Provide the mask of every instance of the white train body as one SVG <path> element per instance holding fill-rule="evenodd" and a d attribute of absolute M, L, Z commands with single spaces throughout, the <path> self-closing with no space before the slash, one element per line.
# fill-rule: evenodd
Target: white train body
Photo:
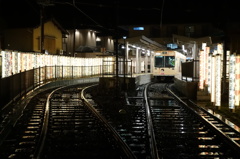
<path fill-rule="evenodd" d="M 165 50 L 167 51 L 159 51 L 155 52 L 154 57 L 154 65 L 153 74 L 154 78 L 162 80 L 166 80 L 166 78 L 168 78 L 167 80 L 174 79 L 172 78 L 177 78 L 181 79 L 181 63 L 186 61 L 186 56 L 181 53 L 177 51 L 169 50 Z"/>

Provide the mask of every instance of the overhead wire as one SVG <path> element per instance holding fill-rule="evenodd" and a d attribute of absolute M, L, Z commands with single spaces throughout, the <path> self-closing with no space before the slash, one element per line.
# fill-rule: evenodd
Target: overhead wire
<path fill-rule="evenodd" d="M 98 26 L 102 27 L 102 25 L 100 24 L 92 18 L 87 14 L 81 10 L 77 5 L 76 7 L 75 0 L 73 0 L 73 3 L 67 2 L 55 2 L 53 3 L 62 4 L 66 4 L 72 6 L 80 12 L 89 19 L 93 22 Z"/>

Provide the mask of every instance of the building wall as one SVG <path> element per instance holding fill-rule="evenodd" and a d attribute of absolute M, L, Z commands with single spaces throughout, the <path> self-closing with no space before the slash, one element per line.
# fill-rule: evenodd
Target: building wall
<path fill-rule="evenodd" d="M 109 52 L 113 52 L 114 50 L 114 39 L 113 41 L 112 37 L 107 36 L 105 37 L 101 37 L 101 48 L 103 48 L 102 52 L 106 51 Z"/>
<path fill-rule="evenodd" d="M 66 39 L 67 47 L 65 51 L 66 51 L 66 54 L 72 55 L 79 46 L 87 46 L 96 47 L 96 33 L 93 31 L 89 29 L 80 29 L 82 30 L 77 29 L 75 30 L 68 30 L 69 34 L 67 38 Z"/>
<path fill-rule="evenodd" d="M 4 35 L 4 40 L 3 49 L 13 50 L 25 52 L 33 51 L 33 44 L 32 40 L 33 36 L 33 32 L 32 29 L 28 28 L 24 28 L 22 29 L 11 29 L 5 30 Z"/>
<path fill-rule="evenodd" d="M 106 51 L 114 51 L 114 42 L 111 36 L 101 37 L 97 37 L 97 35 L 95 31 L 90 29 L 76 29 L 75 31 L 73 30 L 68 30 L 69 35 L 68 36 L 66 39 L 66 43 L 67 45 L 66 50 L 63 51 L 67 52 L 65 54 L 70 56 L 74 56 L 74 54 L 78 48 L 82 46 L 93 47 L 99 47 L 99 53 L 103 53 Z M 83 54 L 86 55 L 85 53 L 80 53 L 78 54 Z M 97 39 L 99 40 L 97 43 Z M 77 55 L 79 56 L 81 55 Z"/>
<path fill-rule="evenodd" d="M 78 46 L 82 45 L 83 46 L 94 46 L 95 48 L 96 44 L 96 32 L 92 30 L 88 29 L 82 30 L 78 30 L 78 28 L 75 32 L 75 49 L 79 47 Z"/>
<path fill-rule="evenodd" d="M 48 51 L 49 53 L 54 54 L 58 54 L 63 47 L 62 42 L 62 32 L 58 28 L 52 21 L 49 21 L 44 24 L 44 49 Z M 41 27 L 40 26 L 34 29 L 33 38 L 33 50 L 36 52 L 41 52 L 40 43 Z"/>

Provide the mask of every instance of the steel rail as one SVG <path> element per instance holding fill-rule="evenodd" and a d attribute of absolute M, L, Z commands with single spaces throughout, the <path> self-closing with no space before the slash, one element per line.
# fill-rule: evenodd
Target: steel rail
<path fill-rule="evenodd" d="M 54 90 L 48 95 L 47 100 L 45 106 L 44 118 L 43 125 L 40 136 L 39 143 L 38 142 L 36 150 L 33 155 L 33 159 L 40 159 L 41 157 L 42 152 L 44 147 L 47 134 L 48 128 L 49 115 L 50 105 L 50 100 L 53 94 L 57 91 L 63 88 L 67 87 L 68 86 L 65 86 L 58 88 Z"/>
<path fill-rule="evenodd" d="M 226 123 L 222 120 L 211 113 L 205 109 L 206 108 L 201 107 L 195 103 L 191 100 L 189 98 L 188 102 L 193 105 L 197 108 L 199 109 L 208 115 L 212 117 L 219 122 L 225 125 Z M 229 129 L 231 129 L 231 131 L 236 132 L 234 133 L 240 134 L 240 131 L 238 131 L 232 127 L 230 125 Z M 240 148 L 240 143 L 239 146 Z"/>
<path fill-rule="evenodd" d="M 149 101 L 147 93 L 148 91 L 148 86 L 151 84 L 149 83 L 145 85 L 144 92 L 145 106 L 146 110 L 147 120 L 149 140 L 150 144 L 151 152 L 152 159 L 159 159 L 158 148 L 157 150 L 157 145 L 155 137 L 154 128 L 152 120 L 150 107 L 149 105 Z"/>
<path fill-rule="evenodd" d="M 99 84 L 95 84 L 95 85 L 88 86 L 83 89 L 81 93 L 81 97 L 83 100 L 88 109 L 99 119 L 108 131 L 112 134 L 113 134 L 113 137 L 116 142 L 121 149 L 124 154 L 126 155 L 126 159 L 137 159 L 137 158 L 126 143 L 123 140 L 118 133 L 108 122 L 102 115 L 100 115 L 90 102 L 85 98 L 85 91 L 91 87 L 97 86 Z"/>
<path fill-rule="evenodd" d="M 210 122 L 204 117 L 200 115 L 197 111 L 190 107 L 189 106 L 188 104 L 181 99 L 172 91 L 168 88 L 167 87 L 167 91 L 175 97 L 177 101 L 178 100 L 181 103 L 188 109 L 192 111 L 199 119 L 209 126 L 210 129 L 211 127 L 211 131 L 212 130 L 217 134 L 222 137 L 222 139 L 228 143 L 234 150 L 237 154 L 235 155 L 240 156 L 240 147 L 238 143 L 233 140 L 223 132 L 219 129 L 213 124 Z M 206 110 L 205 114 L 206 113 L 214 118 L 214 116 L 208 112 Z M 202 111 L 205 109 L 201 109 Z M 225 125 L 227 125 L 226 123 Z"/>

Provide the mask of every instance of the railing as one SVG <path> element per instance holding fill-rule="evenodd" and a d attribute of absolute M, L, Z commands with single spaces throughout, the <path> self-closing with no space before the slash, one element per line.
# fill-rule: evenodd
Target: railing
<path fill-rule="evenodd" d="M 36 68 L 15 74 L 11 76 L 3 78 L 0 78 L 0 109 L 2 110 L 10 104 L 15 101 L 26 95 L 26 93 L 41 85 L 42 85 L 48 82 L 60 80 L 66 80 L 82 78 L 89 77 L 98 76 L 102 76 L 102 74 L 114 74 L 114 70 L 112 69 L 108 69 L 108 72 L 103 72 L 101 64 L 97 66 L 48 66 Z"/>

